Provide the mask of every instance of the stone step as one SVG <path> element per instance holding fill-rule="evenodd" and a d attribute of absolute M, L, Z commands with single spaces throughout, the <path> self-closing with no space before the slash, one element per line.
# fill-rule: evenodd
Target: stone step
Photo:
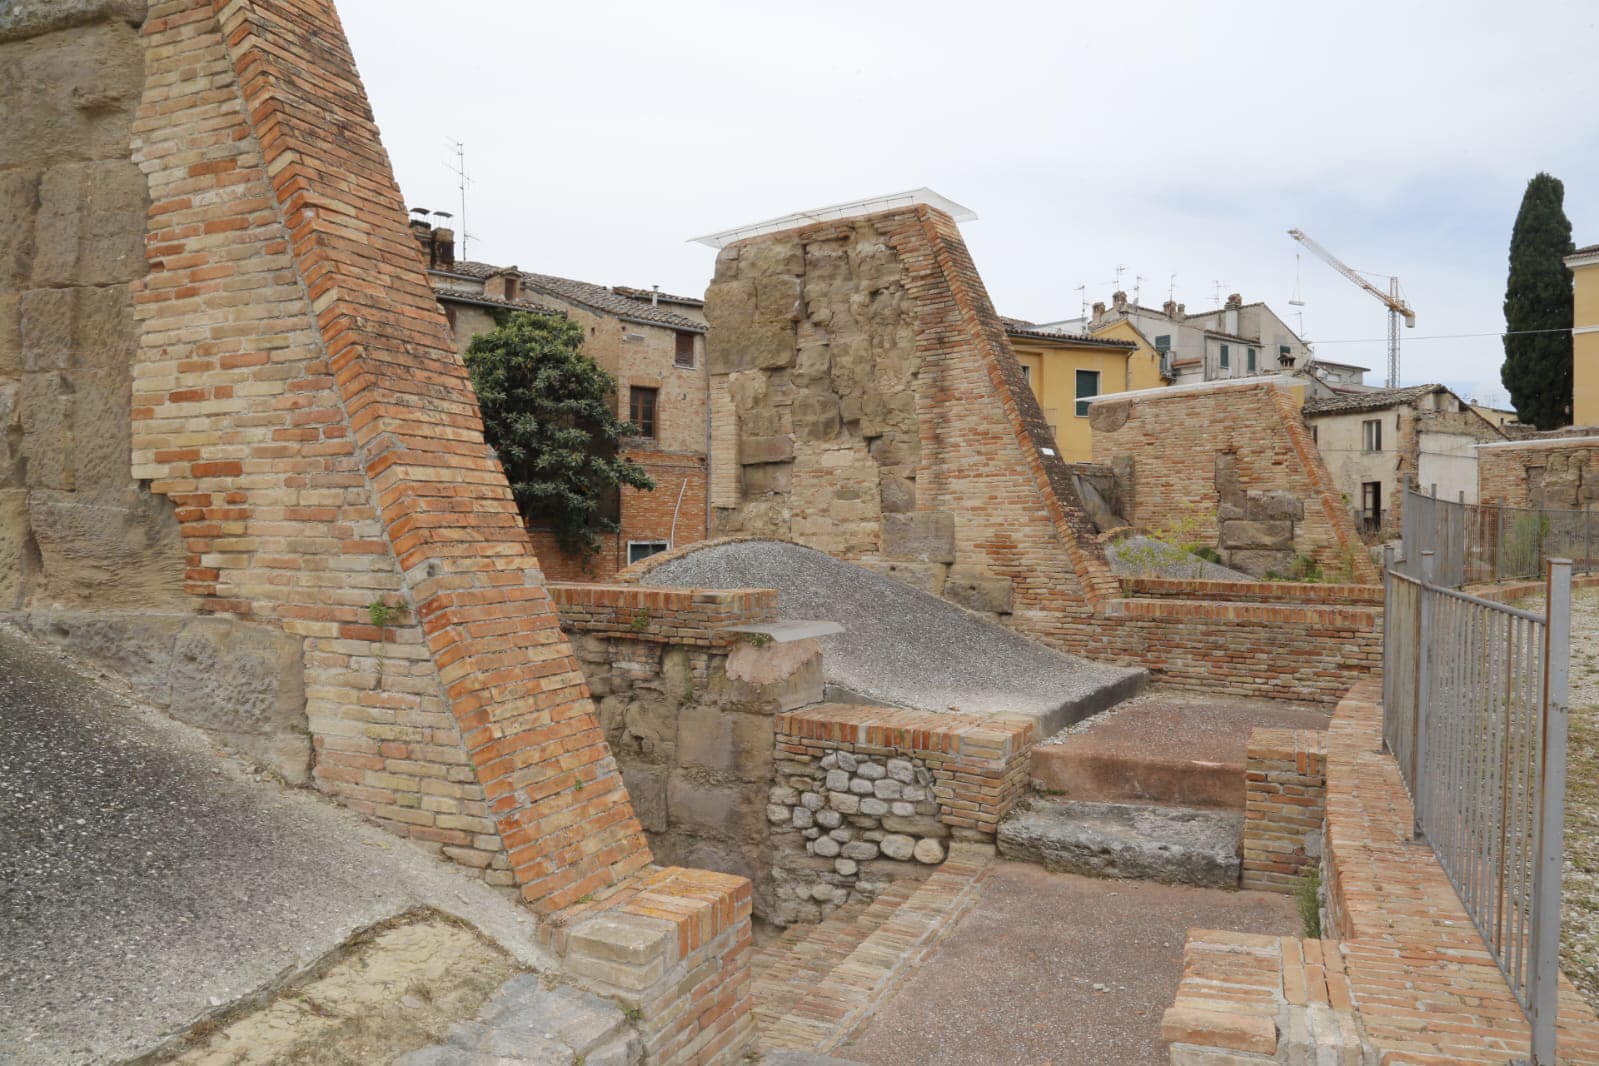
<path fill-rule="evenodd" d="M 541 1066 L 580 1063 L 590 1066 L 637 1066 L 643 1056 L 642 1044 L 629 1026 L 625 1013 L 614 1002 L 571 986 L 546 987 L 538 974 L 524 974 L 507 981 L 474 1020 L 458 1023 L 449 1030 L 442 1043 L 413 1051 L 394 1060 L 394 1066 Z"/>
<path fill-rule="evenodd" d="M 768 1019 L 761 1029 L 762 1047 L 768 1050 L 787 1049 L 826 1055 L 846 1042 L 922 963 L 975 900 L 994 860 L 994 850 L 986 845 L 959 843 L 952 845 L 948 858 L 925 881 L 900 883 L 912 889 L 898 904 L 880 897 L 855 923 L 851 935 L 867 934 L 823 976 L 812 981 L 781 1018 Z"/>
<path fill-rule="evenodd" d="M 1007 858 L 1041 864 L 1048 870 L 1096 877 L 1132 879 L 1236 889 L 1240 879 L 1243 814 L 1231 811 L 1065 800 L 1033 795 L 1017 806 L 999 826 L 998 851 Z"/>

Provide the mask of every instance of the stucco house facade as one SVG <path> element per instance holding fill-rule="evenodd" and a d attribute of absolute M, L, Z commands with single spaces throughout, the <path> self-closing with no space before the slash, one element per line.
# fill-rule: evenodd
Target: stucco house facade
<path fill-rule="evenodd" d="M 1018 319 L 1002 318 L 1005 330 L 1025 376 L 1044 413 L 1063 458 L 1068 462 L 1089 461 L 1093 450 L 1088 418 L 1088 402 L 1096 396 L 1158 387 L 1169 380 L 1162 374 L 1160 356 L 1149 346 L 1129 337 L 1090 336 L 1049 331 Z"/>

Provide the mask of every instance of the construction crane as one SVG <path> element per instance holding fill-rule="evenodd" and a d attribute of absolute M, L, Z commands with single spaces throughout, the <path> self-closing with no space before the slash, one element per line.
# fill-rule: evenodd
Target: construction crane
<path fill-rule="evenodd" d="M 1357 271 L 1345 264 L 1299 229 L 1289 229 L 1288 234 L 1346 278 L 1381 302 L 1389 309 L 1387 387 L 1396 389 L 1400 384 L 1400 340 L 1399 323 L 1402 318 L 1407 329 L 1415 326 L 1415 313 L 1401 297 L 1398 277 L 1389 276 L 1389 291 L 1385 293 L 1371 283 Z"/>

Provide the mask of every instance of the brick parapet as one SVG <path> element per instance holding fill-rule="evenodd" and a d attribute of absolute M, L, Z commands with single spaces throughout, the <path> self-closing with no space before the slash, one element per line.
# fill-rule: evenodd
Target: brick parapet
<path fill-rule="evenodd" d="M 1123 596 L 1138 598 L 1170 598 L 1240 602 L 1274 602 L 1341 606 L 1354 605 L 1383 605 L 1384 593 L 1382 585 L 1308 583 L 1304 582 L 1265 582 L 1125 577 L 1121 579 Z"/>
<path fill-rule="evenodd" d="M 626 584 L 551 583 L 548 588 L 563 630 L 693 647 L 726 647 L 738 641 L 740 635 L 727 632 L 729 627 L 774 621 L 777 615 L 777 591 L 770 589 L 711 589 L 654 587 Z"/>
<path fill-rule="evenodd" d="M 1028 753 L 1038 734 L 1032 719 L 949 714 L 868 705 L 822 704 L 778 715 L 774 723 L 778 757 L 816 763 L 832 751 L 915 758 L 932 773 L 940 820 L 958 835 L 992 842 L 999 822 L 1029 786 Z"/>
<path fill-rule="evenodd" d="M 1328 994 L 1323 1008 L 1337 1024 L 1328 1041 L 1343 1054 L 1386 1063 L 1502 1063 L 1527 1054 L 1531 1032 L 1501 973 L 1430 848 L 1412 839 L 1412 808 L 1396 763 L 1383 749 L 1379 682 L 1357 684 L 1339 705 L 1326 736 L 1325 854 L 1321 865 L 1331 940 L 1313 941 L 1191 929 L 1177 999 L 1162 1021 L 1174 1064 L 1215 1062 L 1295 1062 L 1293 1036 L 1300 1019 L 1315 1024 L 1318 1012 L 1292 1010 L 1295 998 L 1310 1001 L 1312 944 Z M 1599 1064 L 1599 1017 L 1563 975 L 1560 982 L 1558 1052 L 1562 1062 Z"/>
<path fill-rule="evenodd" d="M 1478 499 L 1485 503 L 1501 502 L 1510 507 L 1534 507 L 1530 470 L 1539 469 L 1547 484 L 1541 486 L 1542 505 L 1554 509 L 1581 507 L 1594 508 L 1599 501 L 1599 441 L 1591 437 L 1563 441 L 1559 436 L 1481 447 L 1476 450 L 1478 466 Z M 1549 475 L 1556 470 L 1563 472 L 1562 489 L 1556 490 Z"/>
<path fill-rule="evenodd" d="M 1326 793 L 1325 736 L 1321 731 L 1256 728 L 1251 734 L 1246 753 L 1242 887 L 1285 892 L 1292 890 L 1306 868 L 1319 860 L 1324 826 Z"/>

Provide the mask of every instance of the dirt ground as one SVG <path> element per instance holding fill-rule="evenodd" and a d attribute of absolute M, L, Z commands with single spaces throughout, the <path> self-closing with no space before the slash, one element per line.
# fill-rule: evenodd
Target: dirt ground
<path fill-rule="evenodd" d="M 383 1062 L 439 1040 L 452 1024 L 475 1016 L 501 985 L 521 969 L 509 955 L 465 927 L 438 915 L 419 915 L 355 940 L 336 960 L 305 979 L 293 981 L 259 1006 L 195 1028 L 186 1044 L 142 1062 L 199 1066 L 350 1066 Z"/>
<path fill-rule="evenodd" d="M 1599 1010 L 1599 589 L 1584 589 L 1574 593 L 1569 706 L 1568 780 L 1563 890 L 1562 961 L 1564 969 L 1594 1007 Z"/>

